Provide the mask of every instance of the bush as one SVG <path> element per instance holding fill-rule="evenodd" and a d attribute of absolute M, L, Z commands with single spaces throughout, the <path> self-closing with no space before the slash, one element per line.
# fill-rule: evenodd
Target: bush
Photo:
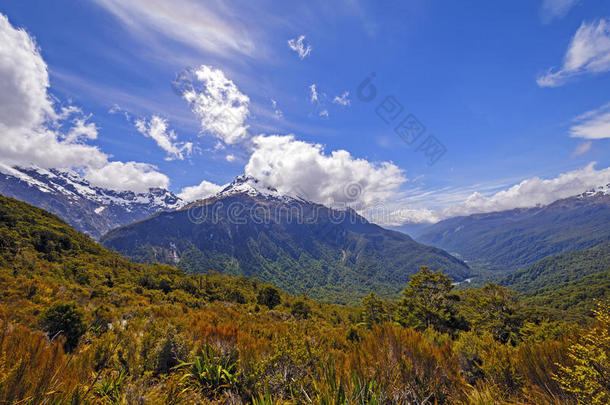
<path fill-rule="evenodd" d="M 259 292 L 257 300 L 258 304 L 267 306 L 270 310 L 274 308 L 281 303 L 281 299 L 279 291 L 275 288 L 271 286 L 266 286 Z"/>
<path fill-rule="evenodd" d="M 44 311 L 41 317 L 40 322 L 42 329 L 48 334 L 49 338 L 53 338 L 58 335 L 64 336 L 65 340 L 64 346 L 65 350 L 70 351 L 76 347 L 81 336 L 85 333 L 87 328 L 84 316 L 81 310 L 73 303 L 57 303 Z"/>
<path fill-rule="evenodd" d="M 301 319 L 306 319 L 310 317 L 311 313 L 311 309 L 309 305 L 305 302 L 301 300 L 295 302 L 292 306 L 291 312 L 293 316 L 294 316 Z"/>

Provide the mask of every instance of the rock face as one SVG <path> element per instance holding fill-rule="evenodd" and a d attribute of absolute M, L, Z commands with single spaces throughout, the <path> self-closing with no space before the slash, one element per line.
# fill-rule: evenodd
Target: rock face
<path fill-rule="evenodd" d="M 76 229 L 97 239 L 113 228 L 150 216 L 161 211 L 174 210 L 183 206 L 183 201 L 168 190 L 160 189 L 151 189 L 146 193 L 121 192 L 93 186 L 75 172 L 52 169 L 10 167 L 2 166 L 0 170 L 0 194 L 21 200 L 44 209 L 60 217 Z"/>
<path fill-rule="evenodd" d="M 260 182 L 250 177 L 240 176 L 215 196 L 188 205 L 176 211 L 160 213 L 150 218 L 113 230 L 102 238 L 103 244 L 139 261 L 156 261 L 174 264 L 190 272 L 203 272 L 211 270 L 256 277 L 291 292 L 344 303 L 357 301 L 367 292 L 373 290 L 390 295 L 398 293 L 422 265 L 445 271 L 458 281 L 468 277 L 470 273 L 467 265 L 440 249 L 419 244 L 403 233 L 387 230 L 369 222 L 351 209 L 337 210 L 296 197 L 281 195 L 275 190 L 262 186 Z"/>
<path fill-rule="evenodd" d="M 458 217 L 445 220 L 433 225 L 422 231 L 416 239 L 420 242 L 433 245 L 458 254 L 469 262 L 495 270 L 514 270 L 524 268 L 550 255 L 575 251 L 590 248 L 610 241 L 610 184 L 566 199 L 559 200 L 545 206 Z"/>

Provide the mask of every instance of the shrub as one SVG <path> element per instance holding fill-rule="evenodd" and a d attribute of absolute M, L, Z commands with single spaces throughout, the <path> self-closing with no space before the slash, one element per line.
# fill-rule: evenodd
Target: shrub
<path fill-rule="evenodd" d="M 301 319 L 306 319 L 310 317 L 311 313 L 311 309 L 309 305 L 305 302 L 301 300 L 297 300 L 292 306 L 291 312 L 293 316 L 294 316 Z"/>
<path fill-rule="evenodd" d="M 267 286 L 260 290 L 257 299 L 258 304 L 267 306 L 270 310 L 274 308 L 281 303 L 281 299 L 279 291 L 275 288 L 271 286 Z"/>
<path fill-rule="evenodd" d="M 53 338 L 58 335 L 64 336 L 65 340 L 64 347 L 67 351 L 71 351 L 76 347 L 81 336 L 85 333 L 87 328 L 82 311 L 73 303 L 56 303 L 43 312 L 40 321 L 42 329 L 48 334 L 49 338 Z"/>

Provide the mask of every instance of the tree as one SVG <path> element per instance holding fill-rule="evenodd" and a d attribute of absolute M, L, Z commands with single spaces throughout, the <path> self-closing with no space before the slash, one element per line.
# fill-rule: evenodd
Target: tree
<path fill-rule="evenodd" d="M 372 328 L 373 325 L 383 322 L 386 318 L 386 312 L 383 301 L 373 292 L 370 292 L 367 296 L 363 298 L 362 303 L 362 314 L 361 312 L 362 321 L 366 324 L 368 328 Z"/>
<path fill-rule="evenodd" d="M 491 333 L 495 339 L 502 343 L 510 342 L 515 344 L 519 338 L 519 332 L 522 325 L 524 316 L 520 310 L 515 292 L 495 284 L 491 283 L 479 289 L 470 289 L 465 294 L 465 305 L 461 306 L 471 326 L 472 330 L 479 332 L 487 331 Z"/>
<path fill-rule="evenodd" d="M 459 297 L 451 292 L 453 288 L 451 281 L 442 271 L 430 271 L 426 266 L 422 266 L 421 271 L 411 277 L 408 286 L 403 292 L 403 298 L 399 304 L 397 318 L 398 322 L 405 326 L 409 326 L 419 330 L 424 330 L 431 327 L 441 332 L 452 333 L 459 329 L 466 330 L 466 324 L 464 320 L 458 313 L 457 304 Z"/>
<path fill-rule="evenodd" d="M 272 309 L 281 303 L 281 299 L 279 291 L 275 287 L 271 286 L 266 286 L 260 290 L 257 299 L 258 304 L 267 306 L 270 309 Z"/>
<path fill-rule="evenodd" d="M 58 335 L 63 335 L 65 338 L 64 348 L 68 351 L 72 351 L 78 344 L 79 339 L 85 332 L 87 328 L 84 316 L 81 310 L 73 303 L 56 303 L 43 312 L 40 321 L 43 330 L 47 333 L 51 339 Z"/>

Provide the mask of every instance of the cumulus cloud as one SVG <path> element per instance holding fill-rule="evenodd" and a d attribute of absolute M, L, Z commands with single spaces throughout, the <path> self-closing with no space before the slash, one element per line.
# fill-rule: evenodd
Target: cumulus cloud
<path fill-rule="evenodd" d="M 338 104 L 344 106 L 348 106 L 351 104 L 351 100 L 349 98 L 349 91 L 345 91 L 341 96 L 335 96 L 333 100 L 333 103 Z"/>
<path fill-rule="evenodd" d="M 595 162 L 591 162 L 587 166 L 560 174 L 556 178 L 542 179 L 538 177 L 529 178 L 505 190 L 500 191 L 488 196 L 475 192 L 468 196 L 465 201 L 436 210 L 398 209 L 391 213 L 389 225 L 397 225 L 412 222 L 416 223 L 427 222 L 433 223 L 451 217 L 508 210 L 519 208 L 528 208 L 546 205 L 558 200 L 579 194 L 602 185 L 610 184 L 610 168 L 595 170 Z"/>
<path fill-rule="evenodd" d="M 205 180 L 198 185 L 186 187 L 182 189 L 181 193 L 178 194 L 179 197 L 185 201 L 190 202 L 206 198 L 214 195 L 221 191 L 223 187 Z"/>
<path fill-rule="evenodd" d="M 599 108 L 582 114 L 574 119 L 575 124 L 570 129 L 570 136 L 573 137 L 589 139 L 599 139 L 610 138 L 610 103 L 609 103 Z"/>
<path fill-rule="evenodd" d="M 193 71 L 193 81 L 183 80 L 181 84 L 186 86 L 180 89 L 182 97 L 188 102 L 193 112 L 200 120 L 203 131 L 216 137 L 228 144 L 236 144 L 248 138 L 247 126 L 245 122 L 249 114 L 249 97 L 241 93 L 235 84 L 225 76 L 222 71 L 203 64 L 197 69 Z"/>
<path fill-rule="evenodd" d="M 236 158 L 235 155 L 231 154 L 227 154 L 229 155 L 226 155 L 225 159 L 229 162 L 231 162 L 235 161 Z"/>
<path fill-rule="evenodd" d="M 65 139 L 68 142 L 76 142 L 82 140 L 92 140 L 97 139 L 98 135 L 98 129 L 95 123 L 87 122 L 89 116 L 84 118 L 77 118 L 73 121 L 74 125 L 70 130 Z"/>
<path fill-rule="evenodd" d="M 92 169 L 90 168 L 86 169 L 86 177 L 91 183 L 101 187 L 114 189 L 129 190 L 136 192 L 145 192 L 152 187 L 168 188 L 169 180 L 167 176 L 157 171 L 155 166 L 143 163 L 133 162 L 116 162 L 110 162 L 100 168 Z"/>
<path fill-rule="evenodd" d="M 296 52 L 301 60 L 305 58 L 310 55 L 312 48 L 310 45 L 305 44 L 305 35 L 301 35 L 296 39 L 292 39 L 288 40 L 288 44 L 290 49 Z"/>
<path fill-rule="evenodd" d="M 161 149 L 168 153 L 167 154 L 166 160 L 174 160 L 176 159 L 183 160 L 185 156 L 189 156 L 192 152 L 193 144 L 190 142 L 177 142 L 178 136 L 173 130 L 168 130 L 168 121 L 154 114 L 148 122 L 143 119 L 136 120 L 135 125 L 138 131 L 145 136 L 153 139 Z"/>
<path fill-rule="evenodd" d="M 107 180 L 102 183 L 113 189 L 127 189 L 135 184 L 139 190 L 145 187 L 165 186 L 169 183 L 167 177 L 151 169 L 135 163 L 108 162 L 110 157 L 95 146 L 89 145 L 84 142 L 98 138 L 98 127 L 93 123 L 86 122 L 90 117 L 83 117 L 79 108 L 73 106 L 61 108 L 58 114 L 48 92 L 50 86 L 47 66 L 43 59 L 35 42 L 25 30 L 13 28 L 6 16 L 0 14 L 0 83 L 0 162 L 7 166 L 38 166 L 44 168 L 76 168 L 82 171 L 94 185 L 103 185 L 95 181 L 104 177 L 99 171 L 107 172 L 121 165 L 128 165 L 133 178 L 125 184 L 123 176 L 115 178 L 113 182 Z M 61 121 L 75 115 L 68 133 L 61 133 L 57 128 L 61 127 Z"/>
<path fill-rule="evenodd" d="M 406 181 L 403 171 L 391 162 L 384 162 L 377 164 L 353 157 L 346 150 L 339 150 L 326 154 L 322 146 L 297 140 L 291 135 L 281 136 L 277 135 L 269 136 L 260 135 L 253 138 L 253 150 L 245 169 L 245 173 L 258 179 L 267 186 L 275 188 L 281 193 L 300 197 L 329 206 L 340 207 L 349 206 L 359 211 L 378 202 L 387 200 L 395 196 L 398 188 Z"/>
<path fill-rule="evenodd" d="M 601 73 L 606 72 L 610 70 L 610 21 L 606 19 L 602 19 L 591 23 L 583 22 L 572 39 L 567 50 L 562 66 L 558 69 L 551 69 L 545 74 L 537 78 L 538 85 L 542 87 L 555 87 L 560 86 L 567 82 L 569 79 L 579 75 Z"/>
<path fill-rule="evenodd" d="M 562 18 L 568 13 L 571 8 L 577 4 L 581 0 L 543 0 L 541 8 L 541 15 L 543 23 L 547 24 L 556 19 Z"/>

